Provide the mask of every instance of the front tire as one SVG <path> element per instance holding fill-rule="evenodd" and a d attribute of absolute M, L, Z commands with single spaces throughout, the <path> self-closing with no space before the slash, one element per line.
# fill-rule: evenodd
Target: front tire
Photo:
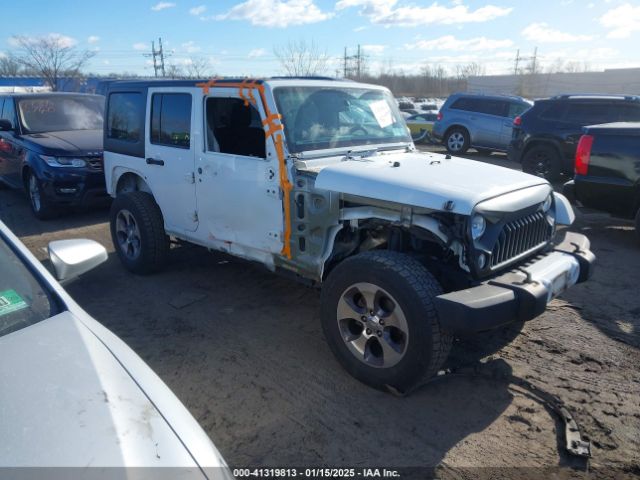
<path fill-rule="evenodd" d="M 433 301 L 443 291 L 435 278 L 416 260 L 406 255 L 390 251 L 369 251 L 349 258 L 337 266 L 329 275 L 322 289 L 321 314 L 322 327 L 329 346 L 342 366 L 353 376 L 362 382 L 375 388 L 404 394 L 408 393 L 435 374 L 445 361 L 452 343 L 452 337 L 441 329 Z"/>
<path fill-rule="evenodd" d="M 54 217 L 56 212 L 55 208 L 50 199 L 46 195 L 40 181 L 32 171 L 29 171 L 26 175 L 25 184 L 30 206 L 34 216 L 40 220 L 48 220 Z"/>
<path fill-rule="evenodd" d="M 462 154 L 466 153 L 470 145 L 469 134 L 466 129 L 460 128 L 453 128 L 447 132 L 444 142 L 448 152 L 452 154 Z"/>
<path fill-rule="evenodd" d="M 159 207 L 150 193 L 138 191 L 118 195 L 111 206 L 110 215 L 110 226 L 113 244 L 122 263 L 131 272 L 144 275 L 159 271 L 165 266 L 169 250 L 169 239 L 165 232 L 162 214 Z"/>
<path fill-rule="evenodd" d="M 550 181 L 554 181 L 560 178 L 560 159 L 558 154 L 554 148 L 547 146 L 541 145 L 532 147 L 525 155 L 522 162 L 522 169 L 524 172 L 544 178 Z"/>

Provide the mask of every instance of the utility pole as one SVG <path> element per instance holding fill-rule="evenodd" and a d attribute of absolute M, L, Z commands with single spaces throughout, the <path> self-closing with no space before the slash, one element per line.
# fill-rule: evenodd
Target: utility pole
<path fill-rule="evenodd" d="M 163 52 L 162 41 L 160 37 L 159 39 L 159 50 L 158 54 L 160 58 L 160 66 L 162 74 L 162 77 L 165 77 L 165 63 L 164 61 L 165 57 Z"/>
<path fill-rule="evenodd" d="M 357 51 L 357 79 L 360 80 L 361 76 L 361 48 L 360 44 L 358 44 Z"/>
<path fill-rule="evenodd" d="M 534 53 L 532 59 L 531 73 L 536 73 L 536 69 L 537 53 L 537 47 L 534 48 Z"/>
<path fill-rule="evenodd" d="M 530 73 L 536 73 L 537 63 L 537 48 L 535 46 L 533 56 L 529 57 L 524 57 L 520 56 L 519 49 L 518 49 L 516 54 L 515 61 L 514 73 L 516 76 L 519 72 L 519 67 L 520 61 L 524 61 L 528 60 L 530 61 L 529 68 Z"/>
<path fill-rule="evenodd" d="M 160 72 L 162 77 L 165 77 L 165 57 L 169 57 L 169 54 L 165 54 L 163 50 L 161 37 L 159 39 L 159 50 L 155 50 L 155 43 L 156 42 L 152 41 L 152 49 L 151 53 L 146 53 L 142 56 L 148 57 L 152 57 L 153 60 L 154 76 L 158 77 Z"/>
<path fill-rule="evenodd" d="M 347 47 L 344 48 L 343 68 L 343 78 L 347 79 L 347 63 L 348 59 L 347 54 Z"/>

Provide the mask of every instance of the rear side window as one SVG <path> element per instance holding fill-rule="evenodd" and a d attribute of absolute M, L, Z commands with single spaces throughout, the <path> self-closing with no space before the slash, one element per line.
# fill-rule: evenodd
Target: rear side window
<path fill-rule="evenodd" d="M 603 123 L 607 123 L 615 120 L 616 118 L 615 107 L 608 103 L 598 103 L 593 102 L 589 103 L 574 103 L 569 105 L 565 118 L 566 121 L 582 125 L 586 125 Z"/>
<path fill-rule="evenodd" d="M 190 148 L 191 114 L 192 102 L 190 94 L 154 94 L 152 98 L 150 139 L 151 143 L 179 148 Z"/>
<path fill-rule="evenodd" d="M 477 99 L 478 105 L 476 110 L 477 112 L 497 116 L 507 116 L 508 108 L 508 102 L 504 101 L 497 100 L 481 99 Z"/>
<path fill-rule="evenodd" d="M 461 97 L 454 101 L 450 108 L 452 109 L 468 111 L 476 111 L 477 105 L 476 99 L 467 97 Z"/>
<path fill-rule="evenodd" d="M 109 97 L 109 109 L 107 123 L 107 138 L 127 142 L 136 142 L 140 141 L 143 135 L 144 128 L 145 104 L 144 99 L 141 93 L 112 93 Z"/>
<path fill-rule="evenodd" d="M 514 118 L 520 115 L 525 111 L 530 108 L 530 105 L 517 103 L 510 103 L 509 106 L 508 117 L 513 118 Z"/>
<path fill-rule="evenodd" d="M 542 106 L 540 111 L 539 118 L 546 120 L 550 120 L 557 121 L 563 120 L 568 106 L 564 103 L 556 102 L 551 103 L 547 103 Z"/>
<path fill-rule="evenodd" d="M 617 120 L 625 122 L 640 122 L 640 104 L 636 105 L 631 105 L 627 104 L 620 107 L 618 112 L 619 116 Z"/>

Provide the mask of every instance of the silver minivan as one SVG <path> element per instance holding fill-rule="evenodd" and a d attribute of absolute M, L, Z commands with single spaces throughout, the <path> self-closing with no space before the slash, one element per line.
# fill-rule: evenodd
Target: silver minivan
<path fill-rule="evenodd" d="M 442 142 L 450 153 L 455 154 L 465 153 L 469 148 L 474 148 L 481 153 L 490 153 L 494 151 L 506 152 L 512 136 L 513 119 L 531 107 L 533 103 L 523 98 L 514 96 L 487 95 L 463 93 L 457 93 L 449 96 L 439 112 L 433 130 L 432 136 L 438 141 Z"/>

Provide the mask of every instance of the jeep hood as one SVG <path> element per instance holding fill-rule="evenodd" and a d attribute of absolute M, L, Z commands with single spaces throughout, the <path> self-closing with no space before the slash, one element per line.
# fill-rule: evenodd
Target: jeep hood
<path fill-rule="evenodd" d="M 549 185 L 544 179 L 518 171 L 481 162 L 431 153 L 394 153 L 333 163 L 318 169 L 310 169 L 318 172 L 315 184 L 316 188 L 408 205 L 438 210 L 443 210 L 446 202 L 453 202 L 453 207 L 449 211 L 468 216 L 478 203 L 501 195 L 539 185 Z"/>

